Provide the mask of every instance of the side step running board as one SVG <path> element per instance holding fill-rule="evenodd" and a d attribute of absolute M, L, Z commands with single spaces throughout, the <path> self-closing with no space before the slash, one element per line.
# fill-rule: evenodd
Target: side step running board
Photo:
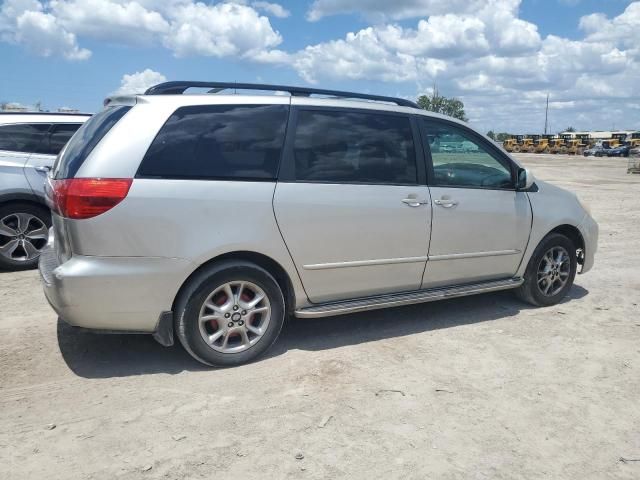
<path fill-rule="evenodd" d="M 301 318 L 312 318 L 332 316 L 391 307 L 421 303 L 471 295 L 514 288 L 520 286 L 523 282 L 523 278 L 512 278 L 508 279 L 456 286 L 430 289 L 393 294 L 389 294 L 343 301 L 320 304 L 300 309 L 295 311 L 295 316 Z"/>

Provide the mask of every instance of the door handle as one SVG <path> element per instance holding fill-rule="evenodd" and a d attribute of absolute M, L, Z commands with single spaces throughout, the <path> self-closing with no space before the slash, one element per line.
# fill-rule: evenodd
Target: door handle
<path fill-rule="evenodd" d="M 458 205 L 458 201 L 457 201 L 450 199 L 437 199 L 433 202 L 437 205 L 446 208 L 450 208 L 454 206 Z"/>
<path fill-rule="evenodd" d="M 401 200 L 402 202 L 411 207 L 418 207 L 422 205 L 426 204 L 429 202 L 423 200 L 419 200 L 416 198 L 412 198 L 410 195 L 409 197 Z"/>
<path fill-rule="evenodd" d="M 38 166 L 34 167 L 35 170 L 42 173 L 48 173 L 51 171 L 51 167 L 49 166 Z"/>

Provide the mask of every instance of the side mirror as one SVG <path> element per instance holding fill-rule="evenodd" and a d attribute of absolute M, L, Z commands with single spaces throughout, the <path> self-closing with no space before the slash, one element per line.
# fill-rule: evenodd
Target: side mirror
<path fill-rule="evenodd" d="M 522 168 L 518 168 L 517 175 L 516 189 L 520 191 L 527 190 L 531 188 L 534 183 L 535 179 L 532 173 L 528 169 Z"/>

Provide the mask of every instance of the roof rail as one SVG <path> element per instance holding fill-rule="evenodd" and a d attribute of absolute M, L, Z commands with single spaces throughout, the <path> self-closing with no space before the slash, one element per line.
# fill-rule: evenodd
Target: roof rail
<path fill-rule="evenodd" d="M 321 95 L 344 98 L 360 99 L 392 103 L 402 106 L 415 108 L 419 108 L 417 104 L 409 100 L 401 98 L 350 92 L 291 86 L 263 84 L 244 83 L 222 82 L 180 81 L 172 81 L 159 84 L 149 88 L 144 95 L 157 95 L 182 94 L 189 88 L 206 88 L 210 89 L 208 93 L 217 93 L 220 91 L 230 89 L 250 90 L 279 91 L 287 92 L 293 96 L 302 96 Z"/>
<path fill-rule="evenodd" d="M 44 115 L 53 116 L 91 116 L 94 114 L 90 113 L 80 112 L 76 113 L 66 112 L 40 112 L 26 111 L 22 112 L 18 111 L 0 111 L 0 115 L 41 115 L 46 116 Z"/>

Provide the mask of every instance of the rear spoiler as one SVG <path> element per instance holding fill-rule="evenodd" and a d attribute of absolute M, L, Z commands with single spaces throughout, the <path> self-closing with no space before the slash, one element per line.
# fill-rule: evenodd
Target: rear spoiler
<path fill-rule="evenodd" d="M 105 98 L 103 102 L 103 106 L 105 107 L 109 106 L 122 105 L 134 106 L 137 102 L 137 95 L 117 95 L 115 96 L 110 96 Z"/>

